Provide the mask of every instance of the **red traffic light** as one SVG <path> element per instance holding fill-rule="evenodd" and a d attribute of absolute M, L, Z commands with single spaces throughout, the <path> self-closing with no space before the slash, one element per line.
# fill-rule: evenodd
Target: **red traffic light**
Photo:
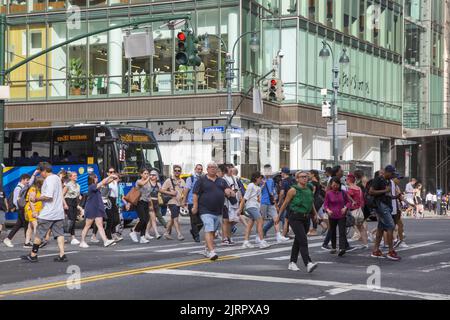
<path fill-rule="evenodd" d="M 185 41 L 186 40 L 186 36 L 184 32 L 179 32 L 177 35 L 178 40 L 183 41 Z"/>
<path fill-rule="evenodd" d="M 277 81 L 274 79 L 272 79 L 271 82 L 271 86 L 276 86 L 277 85 Z"/>

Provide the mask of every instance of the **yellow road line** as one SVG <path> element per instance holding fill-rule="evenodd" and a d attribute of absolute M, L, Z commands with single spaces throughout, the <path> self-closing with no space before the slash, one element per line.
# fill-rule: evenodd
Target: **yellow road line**
<path fill-rule="evenodd" d="M 79 279 L 79 284 L 87 283 L 104 280 L 133 275 L 141 274 L 149 271 L 163 269 L 171 269 L 202 264 L 207 263 L 212 263 L 212 261 L 208 259 L 200 259 L 162 265 L 134 269 L 104 274 Z M 16 289 L 0 292 L 0 297 L 4 297 L 6 295 L 18 295 L 28 293 L 43 291 L 66 286 L 68 281 L 58 281 L 56 282 L 34 286 Z M 232 256 L 223 256 L 225 257 L 220 257 L 218 261 L 223 261 L 237 259 L 240 257 Z"/>

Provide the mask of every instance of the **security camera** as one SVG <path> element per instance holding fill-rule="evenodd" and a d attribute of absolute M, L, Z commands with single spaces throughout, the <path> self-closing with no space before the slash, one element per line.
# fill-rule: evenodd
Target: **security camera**
<path fill-rule="evenodd" d="M 278 54 L 277 54 L 279 58 L 283 58 L 284 57 L 284 53 L 283 50 L 280 49 L 278 52 Z"/>

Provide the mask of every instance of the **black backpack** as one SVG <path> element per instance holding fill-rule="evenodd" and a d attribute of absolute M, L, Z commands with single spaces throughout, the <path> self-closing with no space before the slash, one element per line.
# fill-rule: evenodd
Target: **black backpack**
<path fill-rule="evenodd" d="M 364 201 L 368 208 L 373 209 L 377 207 L 375 199 L 375 197 L 369 194 L 369 191 L 373 182 L 373 180 L 370 180 L 367 184 L 365 189 L 364 196 Z"/>
<path fill-rule="evenodd" d="M 14 199 L 14 192 L 15 188 L 14 188 L 9 195 L 7 199 L 7 201 L 9 209 L 10 212 L 14 212 L 20 208 L 17 208 L 13 201 Z M 20 196 L 23 191 L 24 187 L 17 185 L 16 188 L 18 187 L 21 189 L 19 195 L 19 199 L 20 197 Z M 24 190 L 26 191 L 28 190 Z M 25 193 L 26 196 L 26 192 Z"/>

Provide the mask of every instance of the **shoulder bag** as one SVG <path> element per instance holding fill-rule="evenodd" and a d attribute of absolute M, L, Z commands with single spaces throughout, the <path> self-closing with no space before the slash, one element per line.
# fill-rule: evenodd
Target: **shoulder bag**
<path fill-rule="evenodd" d="M 169 201 L 173 198 L 173 196 L 165 194 L 160 193 L 162 201 L 162 205 L 167 206 Z M 173 178 L 169 178 L 171 182 L 173 189 L 174 191 L 175 189 L 175 185 L 172 179 Z"/>
<path fill-rule="evenodd" d="M 140 193 L 139 187 L 135 186 L 130 190 L 124 198 L 127 202 L 135 206 L 136 206 L 141 196 L 141 191 Z"/>

